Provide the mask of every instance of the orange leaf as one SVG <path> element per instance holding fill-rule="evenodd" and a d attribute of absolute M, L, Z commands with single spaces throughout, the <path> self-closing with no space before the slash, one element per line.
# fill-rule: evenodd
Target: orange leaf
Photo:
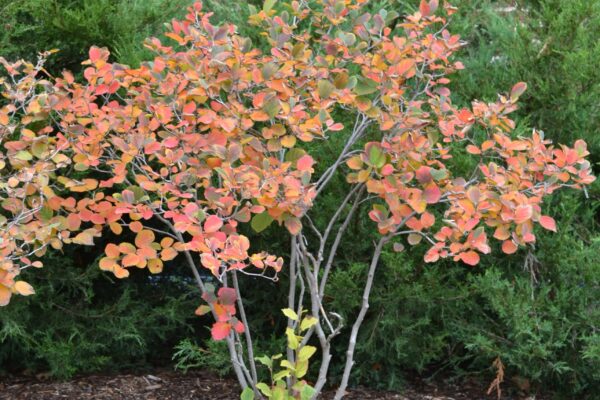
<path fill-rule="evenodd" d="M 164 261 L 168 261 L 172 260 L 177 256 L 178 252 L 174 249 L 171 247 L 167 247 L 162 250 L 160 255 L 162 260 Z"/>
<path fill-rule="evenodd" d="M 302 227 L 302 225 L 299 219 L 295 217 L 290 217 L 292 218 L 289 218 L 284 222 L 285 226 L 292 235 L 296 235 L 301 231 Z"/>
<path fill-rule="evenodd" d="M 124 254 L 128 254 L 135 253 L 136 249 L 136 247 L 132 245 L 133 244 L 126 242 L 122 242 L 124 243 L 119 244 L 119 248 L 120 252 Z"/>
<path fill-rule="evenodd" d="M 221 262 L 211 254 L 207 253 L 203 253 L 201 256 L 201 262 L 204 267 L 208 269 L 216 276 L 218 273 L 219 268 L 221 264 Z"/>
<path fill-rule="evenodd" d="M 106 245 L 105 252 L 108 257 L 109 257 L 113 259 L 117 259 L 120 255 L 121 252 L 120 251 L 118 246 L 114 244 L 110 243 Z"/>
<path fill-rule="evenodd" d="M 122 279 L 125 278 L 129 276 L 129 272 L 128 270 L 117 265 L 114 270 L 113 272 L 116 278 Z"/>
<path fill-rule="evenodd" d="M 502 251 L 507 254 L 512 254 L 516 252 L 518 248 L 518 246 L 511 240 L 507 240 L 502 243 Z"/>
<path fill-rule="evenodd" d="M 99 265 L 100 269 L 106 271 L 113 271 L 115 267 L 119 266 L 118 265 L 115 260 L 109 257 L 105 257 L 101 259 L 100 258 Z"/>
<path fill-rule="evenodd" d="M 122 233 L 122 227 L 119 223 L 115 222 L 113 222 L 109 223 L 109 225 L 110 230 L 115 234 L 118 235 Z"/>
<path fill-rule="evenodd" d="M 69 214 L 67 217 L 67 228 L 72 231 L 75 231 L 79 229 L 81 224 L 81 220 L 78 214 Z"/>
<path fill-rule="evenodd" d="M 141 223 L 138 221 L 134 221 L 129 224 L 129 226 L 130 230 L 135 233 L 142 231 L 143 227 L 142 223 Z"/>
<path fill-rule="evenodd" d="M 432 226 L 435 222 L 435 217 L 430 213 L 426 212 L 422 214 L 421 218 L 421 222 L 424 228 L 428 228 Z"/>
<path fill-rule="evenodd" d="M 135 266 L 140 262 L 140 259 L 138 255 L 134 253 L 130 253 L 132 254 L 127 254 L 122 260 L 122 264 L 124 267 Z"/>
<path fill-rule="evenodd" d="M 232 118 L 226 118 L 218 121 L 219 125 L 227 132 L 229 133 L 233 131 L 235 129 L 236 125 L 236 120 Z"/>
<path fill-rule="evenodd" d="M 142 230 L 136 235 L 135 242 L 136 246 L 139 248 L 148 246 L 154 241 L 155 237 L 154 233 L 150 230 Z"/>
<path fill-rule="evenodd" d="M 349 158 L 346 162 L 346 163 L 348 166 L 350 168 L 354 170 L 359 170 L 362 168 L 363 164 L 362 160 L 361 160 L 360 156 L 356 156 Z"/>
<path fill-rule="evenodd" d="M 477 155 L 481 154 L 481 150 L 476 146 L 472 145 L 468 145 L 466 148 L 466 151 L 471 154 L 476 155 Z"/>
<path fill-rule="evenodd" d="M 531 219 L 533 212 L 532 206 L 530 205 L 519 205 L 521 206 L 517 206 L 515 210 L 514 221 L 517 224 L 521 224 Z"/>
<path fill-rule="evenodd" d="M 480 260 L 479 254 L 473 251 L 468 251 L 460 254 L 460 259 L 465 263 L 469 265 L 474 266 L 478 264 Z"/>
<path fill-rule="evenodd" d="M 174 239 L 170 237 L 163 237 L 165 238 L 161 239 L 160 244 L 162 248 L 167 248 L 172 246 L 174 242 Z"/>
<path fill-rule="evenodd" d="M 22 281 L 16 281 L 13 287 L 13 290 L 17 293 L 24 296 L 28 296 L 34 294 L 35 294 L 35 292 L 33 288 L 29 283 Z"/>

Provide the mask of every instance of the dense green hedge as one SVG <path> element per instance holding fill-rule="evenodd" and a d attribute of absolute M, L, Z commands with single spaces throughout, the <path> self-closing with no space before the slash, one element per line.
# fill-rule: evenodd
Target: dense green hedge
<path fill-rule="evenodd" d="M 488 382 L 494 374 L 490 364 L 499 356 L 507 368 L 507 385 L 555 390 L 562 397 L 592 398 L 600 389 L 600 261 L 600 184 L 596 183 L 587 194 L 563 192 L 546 205 L 548 212 L 557 216 L 559 234 L 542 234 L 533 252 L 522 251 L 512 256 L 491 256 L 475 269 L 452 263 L 423 264 L 421 251 L 408 254 L 385 254 L 357 351 L 354 383 L 399 389 L 407 377 L 417 373 L 423 377 L 457 379 L 473 375 Z M 197 352 L 198 343 L 205 348 L 203 321 L 190 317 L 198 299 L 185 282 L 186 271 L 172 264 L 160 285 L 141 273 L 128 280 L 117 282 L 87 265 L 95 259 L 98 250 L 90 249 L 83 259 L 77 250 L 79 259 L 72 260 L 74 252 L 53 255 L 35 283 L 39 293 L 33 299 L 18 299 L 0 314 L 0 365 L 59 373 L 59 366 L 66 366 L 61 375 L 107 368 L 148 365 L 168 360 L 177 341 L 179 365 L 212 367 L 222 371 L 225 359 L 218 344 Z M 600 157 L 600 2 L 579 0 L 527 0 L 514 10 L 511 2 L 484 0 L 455 0 L 460 9 L 449 28 L 469 43 L 459 56 L 467 68 L 453 78 L 454 101 L 463 104 L 473 99 L 490 100 L 519 80 L 530 85 L 518 115 L 520 134 L 534 127 L 545 131 L 548 138 L 569 143 L 580 136 L 588 141 L 595 163 Z M 108 45 L 118 61 L 134 65 L 147 56 L 141 44 L 142 37 L 160 33 L 162 23 L 181 14 L 185 0 L 167 1 L 88 0 L 84 1 L 55 0 L 49 10 L 44 0 L 24 0 L 18 8 L 9 0 L 0 0 L 0 16 L 11 29 L 0 32 L 0 55 L 31 57 L 38 50 L 57 47 L 62 49 L 50 66 L 55 71 L 65 68 L 77 69 L 89 44 Z M 350 226 L 350 235 L 362 239 L 345 244 L 339 253 L 327 301 L 351 320 L 357 308 L 358 292 L 375 229 L 366 218 Z M 281 352 L 280 341 L 272 340 L 283 328 L 277 324 L 279 305 L 284 304 L 285 273 L 281 287 L 266 281 L 244 282 L 253 328 L 261 330 L 257 340 L 263 353 Z M 206 0 L 206 7 L 216 12 L 215 18 L 232 20 L 257 44 L 262 39 L 243 22 L 248 13 L 248 3 Z M 274 253 L 286 255 L 287 241 L 275 226 L 251 240 Z M 317 204 L 320 210 L 332 209 L 347 189 L 341 176 L 330 193 Z M 381 0 L 371 2 L 372 7 L 391 2 L 400 15 L 415 8 L 417 0 Z M 344 138 L 335 138 L 314 151 L 316 160 L 334 152 Z"/>

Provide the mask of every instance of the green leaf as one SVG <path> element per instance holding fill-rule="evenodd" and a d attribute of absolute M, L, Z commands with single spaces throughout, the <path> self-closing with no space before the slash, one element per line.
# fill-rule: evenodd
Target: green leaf
<path fill-rule="evenodd" d="M 299 342 L 297 337 L 294 332 L 291 328 L 287 328 L 286 331 L 286 335 L 288 339 L 288 347 L 293 350 L 297 349 L 299 345 Z M 283 366 L 283 362 L 282 360 L 282 364 Z"/>
<path fill-rule="evenodd" d="M 270 369 L 272 368 L 272 362 L 271 358 L 270 358 L 265 355 L 266 356 L 255 357 L 255 360 L 259 361 L 262 364 L 266 366 Z"/>
<path fill-rule="evenodd" d="M 273 218 L 269 215 L 267 211 L 264 212 L 259 214 L 254 215 L 254 216 L 251 221 L 251 226 L 254 231 L 258 233 L 262 232 L 265 229 L 273 222 Z"/>
<path fill-rule="evenodd" d="M 263 110 L 268 114 L 270 118 L 274 118 L 279 112 L 281 108 L 281 105 L 279 101 L 276 97 L 275 97 L 265 103 L 263 107 Z"/>
<path fill-rule="evenodd" d="M 83 172 L 88 170 L 89 168 L 89 166 L 83 163 L 76 163 L 74 166 L 74 168 L 76 171 Z"/>
<path fill-rule="evenodd" d="M 308 346 L 308 345 L 301 348 L 298 354 L 298 360 L 301 361 L 307 361 L 316 352 L 317 348 L 313 346 Z"/>
<path fill-rule="evenodd" d="M 43 222 L 44 221 L 48 221 L 53 217 L 54 213 L 54 212 L 49 206 L 45 205 L 45 206 L 41 208 L 40 212 L 40 216 Z"/>
<path fill-rule="evenodd" d="M 358 80 L 356 76 L 351 76 L 348 81 L 348 83 L 346 87 L 350 89 L 354 89 L 356 86 L 358 82 Z"/>
<path fill-rule="evenodd" d="M 302 388 L 301 395 L 301 400 L 308 400 L 312 399 L 316 392 L 316 391 L 314 388 L 307 384 Z"/>
<path fill-rule="evenodd" d="M 379 146 L 374 145 L 370 147 L 368 156 L 370 165 L 376 168 L 380 168 L 384 166 L 386 161 L 386 159 L 385 155 Z"/>
<path fill-rule="evenodd" d="M 288 369 L 280 371 L 273 375 L 273 380 L 276 381 L 290 376 L 291 374 L 291 373 Z"/>
<path fill-rule="evenodd" d="M 335 89 L 335 87 L 330 81 L 323 79 L 325 80 L 320 80 L 318 83 L 318 90 L 319 96 L 323 99 L 327 98 L 332 94 Z"/>
<path fill-rule="evenodd" d="M 438 181 L 443 179 L 447 178 L 448 174 L 448 171 L 444 169 L 443 170 L 439 170 L 432 168 L 430 169 L 430 173 L 434 180 Z"/>
<path fill-rule="evenodd" d="M 263 5 L 263 12 L 264 10 L 267 14 L 272 9 L 275 4 L 277 0 L 265 0 L 264 4 Z"/>
<path fill-rule="evenodd" d="M 16 159 L 23 161 L 27 161 L 32 160 L 33 157 L 32 154 L 26 151 L 23 150 L 18 152 L 17 153 L 15 156 Z"/>
<path fill-rule="evenodd" d="M 283 367 L 289 370 L 294 371 L 295 369 L 295 367 L 290 361 L 286 360 L 282 360 L 280 364 Z"/>
<path fill-rule="evenodd" d="M 317 318 L 310 316 L 306 316 L 302 321 L 300 327 L 301 331 L 306 331 L 304 330 L 308 329 L 313 326 L 317 323 Z"/>
<path fill-rule="evenodd" d="M 141 199 L 145 196 L 145 192 L 141 187 L 137 186 L 130 186 L 126 188 L 132 192 L 133 192 L 135 201 L 141 201 Z"/>
<path fill-rule="evenodd" d="M 48 143 L 43 140 L 39 140 L 32 144 L 31 149 L 32 154 L 38 158 L 42 158 L 42 156 L 48 149 Z"/>
<path fill-rule="evenodd" d="M 354 92 L 359 96 L 370 94 L 376 92 L 378 89 L 378 83 L 370 79 L 364 78 L 360 78 L 362 79 L 359 79 L 355 87 L 354 88 Z"/>
<path fill-rule="evenodd" d="M 297 378 L 301 378 L 305 376 L 308 371 L 308 368 L 309 364 L 307 360 L 303 361 L 299 360 L 296 362 L 295 375 Z"/>
<path fill-rule="evenodd" d="M 270 397 L 272 396 L 272 392 L 270 387 L 267 384 L 260 382 L 261 383 L 257 383 L 256 386 L 265 396 Z"/>
<path fill-rule="evenodd" d="M 253 389 L 249 387 L 246 387 L 242 392 L 240 396 L 240 399 L 243 400 L 254 400 L 254 398 L 255 398 Z"/>
<path fill-rule="evenodd" d="M 299 42 L 295 44 L 292 50 L 292 56 L 295 58 L 297 58 L 303 54 L 305 47 L 304 43 L 300 42 Z"/>
<path fill-rule="evenodd" d="M 271 62 L 270 62 L 263 65 L 262 70 L 263 77 L 267 80 L 271 78 L 278 70 L 278 69 L 277 65 Z"/>
<path fill-rule="evenodd" d="M 302 149 L 298 148 L 293 148 L 289 150 L 288 150 L 285 155 L 285 161 L 288 162 L 292 162 L 292 163 L 296 161 L 306 154 L 306 153 L 307 152 Z"/>
<path fill-rule="evenodd" d="M 286 308 L 287 309 L 282 309 L 283 314 L 288 318 L 292 320 L 297 321 L 298 319 L 298 315 L 292 309 Z"/>

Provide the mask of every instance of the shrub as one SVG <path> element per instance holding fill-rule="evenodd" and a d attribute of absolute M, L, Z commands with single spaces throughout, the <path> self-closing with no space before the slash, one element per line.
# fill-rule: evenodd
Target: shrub
<path fill-rule="evenodd" d="M 179 44 L 178 52 L 154 38 L 147 43 L 157 56 L 134 70 L 108 61 L 109 51 L 92 46 L 83 76 L 85 84 L 80 84 L 66 71 L 61 78 L 39 79 L 40 64 L 2 62 L 11 78 L 5 96 L 12 101 L 0 110 L 0 122 L 5 133 L 18 135 L 4 145 L 7 171 L 2 221 L 0 303 L 7 304 L 13 294 L 32 295 L 32 286 L 16 278 L 24 269 L 43 266 L 34 256 L 41 256 L 49 246 L 60 250 L 64 244 L 94 245 L 107 225 L 112 233 L 98 266 L 121 279 L 130 275 L 133 266 L 159 274 L 168 262 L 180 257 L 190 269 L 206 303 L 196 310 L 197 315 L 213 314 L 212 338 L 225 341 L 244 398 L 278 393 L 292 398 L 317 397 L 328 380 L 332 341 L 341 331 L 344 320 L 337 313 L 325 311 L 328 278 L 337 254 L 338 246 L 361 204 L 367 203 L 379 233 L 369 256 L 368 272 L 362 286 L 362 300 L 350 333 L 342 376 L 335 398 L 342 398 L 348 384 L 358 332 L 365 317 L 375 273 L 389 243 L 396 252 L 426 241 L 425 263 L 448 258 L 474 266 L 491 250 L 488 234 L 501 242 L 502 253 L 511 254 L 536 242 L 534 226 L 556 231 L 556 221 L 541 210 L 543 198 L 561 187 L 581 188 L 593 182 L 585 142 L 555 148 L 536 130 L 530 137 L 515 137 L 515 124 L 509 117 L 527 84 L 517 83 L 494 103 L 474 102 L 471 108 L 453 106 L 446 76 L 463 66 L 450 57 L 461 46 L 458 37 L 444 30 L 445 18 L 435 15 L 438 1 L 420 1 L 419 10 L 396 26 L 397 14 L 385 10 L 361 15 L 363 2 L 320 2 L 315 9 L 294 1 L 286 11 L 274 9 L 275 1 L 269 0 L 251 21 L 262 28 L 271 51 L 261 54 L 230 25 L 214 26 L 197 2 L 183 21 L 173 20 L 165 36 Z M 281 356 L 256 358 L 238 280 L 238 274 L 265 276 L 275 280 L 284 260 L 264 252 L 249 254 L 250 242 L 237 228 L 246 223 L 259 233 L 275 220 L 291 234 L 290 275 L 286 329 L 287 353 L 278 370 L 272 363 Z M 343 171 L 351 189 L 331 215 L 317 226 L 310 208 L 335 175 Z M 312 181 L 315 161 L 301 145 L 346 130 L 343 148 L 319 177 Z M 322 358 L 314 389 L 304 379 L 316 347 L 307 344 L 312 337 L 319 340 Z M 273 371 L 271 386 L 257 381 L 256 359 Z M 333 118 L 341 111 L 354 116 L 355 124 L 346 127 Z M 472 158 L 469 162 L 445 163 L 453 153 Z M 197 269 L 204 266 L 219 284 L 218 290 Z M 449 16 L 456 10 L 446 4 L 442 13 Z"/>

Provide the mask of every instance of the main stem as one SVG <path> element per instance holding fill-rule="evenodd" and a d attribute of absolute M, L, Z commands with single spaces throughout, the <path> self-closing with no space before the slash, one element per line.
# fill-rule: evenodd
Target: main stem
<path fill-rule="evenodd" d="M 256 368 L 256 363 L 254 357 L 252 335 L 251 337 L 250 327 L 247 319 L 239 285 L 236 271 L 234 270 L 232 273 L 232 278 L 237 297 L 238 307 L 240 311 L 240 315 L 245 328 L 244 332 L 246 341 L 246 349 L 248 356 L 248 362 L 250 366 L 250 370 L 252 378 L 252 387 L 255 392 L 255 396 L 261 397 L 260 394 L 256 388 L 256 384 L 258 383 L 258 378 Z"/>
<path fill-rule="evenodd" d="M 354 364 L 354 359 L 353 359 L 358 333 L 363 321 L 369 306 L 369 297 L 373 284 L 374 278 L 378 263 L 383 247 L 389 238 L 385 236 L 379 240 L 376 246 L 371 263 L 369 268 L 367 280 L 363 293 L 361 308 L 359 313 L 353 325 L 350 337 L 346 354 L 347 356 L 341 383 L 336 392 L 334 400 L 341 400 L 346 393 L 346 390 L 352 368 Z"/>

